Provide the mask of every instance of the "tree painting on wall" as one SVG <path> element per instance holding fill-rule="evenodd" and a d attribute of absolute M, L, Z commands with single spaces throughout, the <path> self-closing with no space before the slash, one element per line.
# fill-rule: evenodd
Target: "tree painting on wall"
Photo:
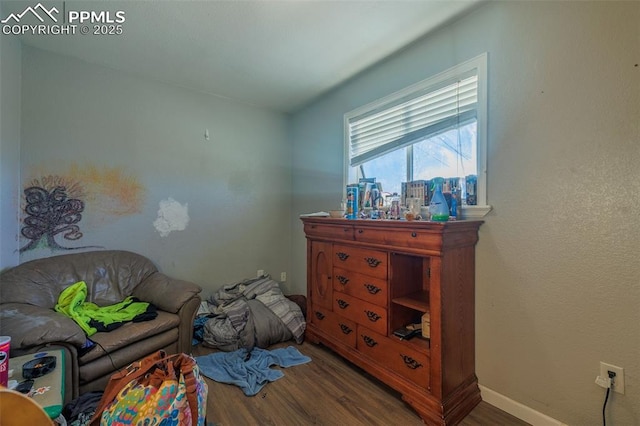
<path fill-rule="evenodd" d="M 72 241 L 80 239 L 83 235 L 78 224 L 81 220 L 85 205 L 82 200 L 68 197 L 66 186 L 56 186 L 51 191 L 39 186 L 30 186 L 24 190 L 26 204 L 24 211 L 26 215 L 23 221 L 24 225 L 21 230 L 21 234 L 30 241 L 27 245 L 21 248 L 20 252 L 34 249 L 42 243 L 54 250 L 68 250 L 77 249 L 83 247 L 64 247 L 57 242 L 55 238 L 60 233 L 64 239 Z"/>
<path fill-rule="evenodd" d="M 40 170 L 33 169 L 32 175 L 40 176 L 31 180 L 24 188 L 23 213 L 21 236 L 29 241 L 20 249 L 20 253 L 39 248 L 48 248 L 52 250 L 71 250 L 89 248 L 100 248 L 103 246 L 90 246 L 70 247 L 74 241 L 80 240 L 84 235 L 80 226 L 81 220 L 83 229 L 95 230 L 109 226 L 110 222 L 120 217 L 140 213 L 145 199 L 145 189 L 135 178 L 128 175 L 121 169 L 87 164 L 79 165 L 74 164 L 67 166 L 65 174 L 46 174 L 46 166 Z"/>

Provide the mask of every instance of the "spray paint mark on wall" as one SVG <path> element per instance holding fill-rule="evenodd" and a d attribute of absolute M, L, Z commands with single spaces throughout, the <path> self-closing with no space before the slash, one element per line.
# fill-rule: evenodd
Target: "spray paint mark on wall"
<path fill-rule="evenodd" d="M 97 166 L 88 164 L 81 166 L 73 163 L 69 169 L 68 176 L 77 181 L 82 183 L 86 190 L 86 198 L 87 206 L 94 213 L 103 217 L 112 216 L 125 216 L 140 213 L 145 201 L 145 189 L 134 176 L 128 175 L 122 168 L 116 167 Z"/>
<path fill-rule="evenodd" d="M 89 222 L 84 222 L 85 229 L 88 224 L 99 222 L 103 223 L 114 218 L 141 212 L 145 197 L 144 187 L 133 177 L 128 175 L 120 168 L 99 167 L 92 165 L 81 166 L 73 164 L 64 173 L 56 174 L 37 173 L 40 168 L 35 168 L 31 175 L 40 177 L 34 178 L 26 185 L 24 191 L 22 236 L 32 241 L 19 250 L 22 252 L 40 247 L 48 247 L 53 250 L 71 250 L 72 248 L 64 247 L 56 242 L 56 236 L 60 235 L 67 240 L 79 240 L 84 236 L 79 227 L 79 221 L 89 218 Z M 72 249 L 87 248 L 87 246 Z"/>
<path fill-rule="evenodd" d="M 158 215 L 157 219 L 153 223 L 155 229 L 159 232 L 162 237 L 167 237 L 171 231 L 185 230 L 189 222 L 188 207 L 188 202 L 183 205 L 171 198 L 166 199 L 168 200 L 161 200 L 159 204 Z"/>
<path fill-rule="evenodd" d="M 34 249 L 42 244 L 53 250 L 70 250 L 88 247 L 65 247 L 59 244 L 55 238 L 60 233 L 65 240 L 74 241 L 80 239 L 83 235 L 78 224 L 81 220 L 85 205 L 81 199 L 71 197 L 83 195 L 82 187 L 74 182 L 67 182 L 62 177 L 48 177 L 40 181 L 34 180 L 31 185 L 24 190 L 25 202 L 23 226 L 20 233 L 31 242 L 21 248 L 20 252 Z"/>

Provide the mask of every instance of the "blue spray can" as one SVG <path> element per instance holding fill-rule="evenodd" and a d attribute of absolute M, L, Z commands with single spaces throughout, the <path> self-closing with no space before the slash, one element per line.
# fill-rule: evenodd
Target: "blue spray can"
<path fill-rule="evenodd" d="M 347 199 L 346 208 L 346 219 L 358 219 L 359 191 L 358 184 L 351 184 L 347 185 L 346 192 Z"/>

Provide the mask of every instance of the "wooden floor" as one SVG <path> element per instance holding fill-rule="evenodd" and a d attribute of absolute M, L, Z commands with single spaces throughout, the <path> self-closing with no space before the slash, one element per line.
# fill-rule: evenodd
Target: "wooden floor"
<path fill-rule="evenodd" d="M 224 426 L 267 425 L 290 426 L 309 425 L 376 425 L 385 426 L 390 425 L 415 426 L 424 424 L 411 407 L 404 403 L 398 393 L 322 346 L 305 342 L 301 345 L 289 342 L 271 348 L 293 345 L 302 353 L 312 359 L 310 363 L 283 369 L 284 377 L 265 386 L 256 396 L 246 397 L 239 387 L 220 383 L 207 379 L 209 390 L 207 410 L 208 425 Z M 462 422 L 462 426 L 486 426 L 490 425 L 513 426 L 528 425 L 522 421 L 482 401 Z M 194 356 L 205 355 L 213 351 L 198 345 L 194 350 Z"/>

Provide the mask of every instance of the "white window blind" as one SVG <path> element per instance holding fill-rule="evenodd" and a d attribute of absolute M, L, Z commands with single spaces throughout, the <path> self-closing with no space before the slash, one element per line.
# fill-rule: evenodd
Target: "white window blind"
<path fill-rule="evenodd" d="M 418 142 L 469 122 L 477 118 L 478 98 L 478 72 L 474 70 L 466 74 L 431 87 L 424 88 L 407 96 L 387 102 L 363 114 L 349 118 L 348 123 L 350 155 L 350 166 L 354 167 L 395 150 Z"/>

